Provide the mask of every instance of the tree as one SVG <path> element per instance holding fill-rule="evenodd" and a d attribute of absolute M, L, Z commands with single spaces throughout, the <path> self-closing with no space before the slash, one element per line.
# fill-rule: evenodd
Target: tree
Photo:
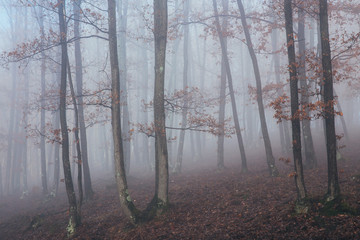
<path fill-rule="evenodd" d="M 128 191 L 128 187 L 126 178 L 123 146 L 121 130 L 120 101 L 120 75 L 118 58 L 117 47 L 116 22 L 116 5 L 115 0 L 108 0 L 108 20 L 109 28 L 108 32 L 109 38 L 110 65 L 111 69 L 111 120 L 113 137 L 114 151 L 114 156 L 115 176 L 120 203 L 122 209 L 124 213 L 134 225 L 138 220 L 137 211 L 132 201 Z"/>
<path fill-rule="evenodd" d="M 77 227 L 80 223 L 80 216 L 78 216 L 77 207 L 76 197 L 73 184 L 71 173 L 70 161 L 69 152 L 69 142 L 67 122 L 66 115 L 66 81 L 67 77 L 66 77 L 68 61 L 67 52 L 67 41 L 65 13 L 65 8 L 66 0 L 62 1 L 59 1 L 58 7 L 58 11 L 60 32 L 61 56 L 61 70 L 60 93 L 60 123 L 61 127 L 62 147 L 62 155 L 64 174 L 64 178 L 69 204 L 69 221 L 67 229 L 68 236 L 72 236 L 75 232 Z"/>
<path fill-rule="evenodd" d="M 225 116 L 226 94 L 226 73 L 225 60 L 224 62 L 225 57 L 223 51 L 222 53 L 221 67 L 220 86 L 220 93 L 219 116 L 219 124 L 220 126 L 218 138 L 217 155 L 217 165 L 218 169 L 221 169 L 225 167 L 224 160 L 224 125 Z M 225 17 L 223 20 L 221 28 L 224 33 L 226 33 L 228 24 L 228 19 Z M 228 0 L 223 1 L 222 0 L 224 16 L 228 14 Z M 227 51 L 227 39 L 226 35 L 222 37 L 224 38 L 225 47 L 226 53 Z"/>
<path fill-rule="evenodd" d="M 125 168 L 127 175 L 130 170 L 131 148 L 130 139 L 131 141 L 130 130 L 130 120 L 127 95 L 127 65 L 126 67 L 127 61 L 127 51 L 126 47 L 127 39 L 126 35 L 127 33 L 127 24 L 128 0 L 118 0 L 117 3 L 118 3 L 117 7 L 119 23 L 119 45 L 118 49 L 119 53 L 118 52 L 119 57 L 120 85 L 121 90 L 120 95 L 120 100 L 121 102 L 120 107 L 122 110 L 122 119 L 123 133 L 122 131 L 123 139 L 124 150 Z"/>
<path fill-rule="evenodd" d="M 92 187 L 90 171 L 88 159 L 87 140 L 87 136 L 85 122 L 84 114 L 83 91 L 83 72 L 82 68 L 83 68 L 81 51 L 80 44 L 80 14 L 81 10 L 80 5 L 81 7 L 82 0 L 77 0 L 73 2 L 74 16 L 74 36 L 76 40 L 74 44 L 75 60 L 76 68 L 75 77 L 76 85 L 78 100 L 77 99 L 78 107 L 78 113 L 81 144 L 81 161 L 83 165 L 84 179 L 84 183 L 85 199 L 91 199 L 94 193 Z"/>
<path fill-rule="evenodd" d="M 273 154 L 269 135 L 266 121 L 264 108 L 262 92 L 261 79 L 260 72 L 256 55 L 253 46 L 249 30 L 246 19 L 244 8 L 241 0 L 237 0 L 238 6 L 240 12 L 242 25 L 243 26 L 243 30 L 245 34 L 246 42 L 248 49 L 252 62 L 255 76 L 256 84 L 256 90 L 257 88 L 256 94 L 260 119 L 261 127 L 265 148 L 268 167 L 271 176 L 278 176 L 278 171 L 275 165 L 275 160 Z"/>
<path fill-rule="evenodd" d="M 179 143 L 178 148 L 178 152 L 174 170 L 174 172 L 180 173 L 181 171 L 183 156 L 183 152 L 185 137 L 185 129 L 187 124 L 188 104 L 187 98 L 185 97 L 184 101 L 184 105 L 182 109 L 182 114 L 181 127 L 182 129 L 180 133 Z M 184 45 L 183 49 L 184 53 L 183 65 L 184 63 L 183 70 L 183 91 L 187 92 L 188 84 L 188 77 L 189 73 L 188 69 L 189 61 L 189 25 L 187 24 L 183 27 L 184 29 Z M 184 5 L 184 22 L 188 22 L 189 15 L 190 1 L 191 0 L 185 0 Z"/>
<path fill-rule="evenodd" d="M 298 80 L 296 63 L 295 46 L 294 35 L 293 30 L 292 9 L 292 0 L 284 0 L 285 24 L 286 29 L 287 45 L 288 56 L 289 66 L 290 82 L 291 102 L 291 112 L 292 134 L 293 155 L 294 159 L 295 175 L 295 183 L 297 191 L 297 201 L 301 204 L 305 200 L 306 196 L 306 192 L 303 174 L 303 172 L 301 146 L 300 120 L 299 111 L 298 86 Z M 308 208 L 304 208 L 302 211 L 306 210 Z M 297 211 L 301 210 L 298 207 Z"/>
<path fill-rule="evenodd" d="M 45 54 L 43 49 L 41 49 L 41 83 L 41 121 L 40 130 L 42 134 L 41 134 L 40 138 L 41 166 L 41 172 L 42 188 L 43 194 L 47 194 L 48 190 L 47 191 L 47 186 L 46 163 L 45 140 L 45 133 L 44 135 L 45 129 L 45 97 L 46 85 L 45 81 L 46 65 L 46 61 Z M 39 21 L 41 36 L 41 48 L 43 48 L 45 44 L 44 39 L 45 41 L 44 22 L 44 17 L 43 8 L 39 7 Z"/>
<path fill-rule="evenodd" d="M 306 70 L 306 61 L 305 63 L 306 58 L 305 33 L 305 21 L 304 2 L 301 2 L 298 8 L 298 14 L 299 18 L 298 23 L 298 39 L 299 43 L 298 45 L 300 58 L 299 56 L 299 65 L 298 70 L 299 74 L 299 78 L 301 89 L 301 110 L 305 112 L 305 116 L 302 120 L 302 129 L 305 154 L 306 166 L 309 168 L 314 168 L 317 164 L 314 147 L 312 135 L 310 125 L 311 123 L 309 117 L 310 110 L 307 106 L 309 102 L 309 94 L 310 90 L 307 83 Z"/>
<path fill-rule="evenodd" d="M 157 207 L 157 212 L 160 213 L 167 209 L 169 203 L 168 196 L 168 186 L 169 180 L 168 163 L 167 140 L 166 136 L 165 119 L 164 94 L 165 61 L 166 55 L 167 27 L 168 21 L 167 0 L 154 0 L 154 28 L 155 50 L 155 75 L 154 98 L 154 115 L 155 137 L 155 194 L 153 202 Z"/>
<path fill-rule="evenodd" d="M 230 94 L 234 121 L 236 134 L 237 135 L 238 145 L 240 150 L 242 162 L 242 171 L 246 172 L 247 170 L 247 164 L 244 145 L 240 128 L 237 111 L 235 97 L 234 93 L 232 77 L 231 72 L 230 65 L 227 53 L 226 48 L 225 42 L 222 35 L 222 31 L 220 25 L 219 17 L 218 13 L 216 0 L 213 0 L 213 6 L 215 14 L 215 23 L 221 46 L 222 55 L 225 65 L 228 82 L 229 86 L 229 90 Z"/>
<path fill-rule="evenodd" d="M 322 81 L 324 92 L 324 106 L 325 104 L 324 112 L 326 135 L 327 161 L 328 163 L 328 189 L 326 199 L 327 201 L 331 201 L 337 199 L 340 195 L 340 188 L 338 178 L 337 166 L 336 151 L 336 144 L 335 121 L 333 86 L 333 77 L 331 57 L 330 40 L 329 36 L 328 13 L 328 5 L 327 0 L 319 0 L 319 7 L 320 29 L 321 39 L 322 61 L 322 70 L 323 76 Z"/>

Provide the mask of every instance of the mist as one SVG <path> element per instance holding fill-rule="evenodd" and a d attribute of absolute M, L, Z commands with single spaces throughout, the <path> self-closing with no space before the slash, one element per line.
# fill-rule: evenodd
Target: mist
<path fill-rule="evenodd" d="M 69 216 L 62 216 L 62 224 L 70 217 L 68 228 L 64 225 L 57 230 L 70 237 L 88 237 L 82 223 L 90 225 L 88 206 L 102 199 L 104 189 L 110 190 L 123 227 L 128 222 L 135 226 L 140 222 L 146 222 L 151 230 L 152 219 L 166 213 L 168 208 L 183 213 L 179 208 L 191 196 L 192 187 L 201 195 L 217 179 L 228 187 L 232 198 L 236 198 L 229 188 L 238 181 L 244 189 L 261 178 L 265 182 L 288 183 L 293 196 L 290 200 L 307 214 L 311 204 L 307 199 L 325 194 L 329 200 L 340 199 L 340 190 L 351 184 L 350 177 L 358 174 L 359 115 L 359 27 L 358 1 L 284 1 L 231 1 L 149 0 L 67 1 L 22 1 L 2 0 L 0 11 L 0 112 L 0 217 L 0 224 L 13 221 L 16 216 L 27 215 L 33 221 L 32 202 L 45 202 L 48 209 L 56 209 L 56 201 L 69 208 Z M 329 46 L 331 74 L 326 75 L 326 61 L 323 32 L 324 23 L 319 19 L 326 5 L 329 36 L 325 41 Z M 316 171 L 334 178 L 335 184 L 323 176 L 323 185 L 313 190 L 311 179 L 317 176 Z M 172 235 L 167 232 L 162 236 L 178 239 L 195 237 L 192 235 Z M 129 236 L 104 233 L 98 237 L 125 238 Z M 284 236 L 305 237 L 298 232 L 287 232 Z M 20 238 L 25 237 L 8 232 L 5 238 Z M 228 236 L 227 235 L 197 235 L 201 238 Z M 344 190 L 344 196 L 352 199 L 351 191 Z M 230 237 L 224 239 L 242 238 L 225 231 Z M 275 234 L 256 237 L 280 237 Z M 333 128 L 327 119 L 334 119 Z M 20 210 L 10 213 L 6 208 Z M 196 179 L 193 187 L 189 179 Z M 241 210 L 230 210 L 239 215 Z M 291 60 L 292 49 L 295 59 Z M 105 194 L 103 199 L 112 198 Z M 351 207 L 360 207 L 354 203 Z"/>

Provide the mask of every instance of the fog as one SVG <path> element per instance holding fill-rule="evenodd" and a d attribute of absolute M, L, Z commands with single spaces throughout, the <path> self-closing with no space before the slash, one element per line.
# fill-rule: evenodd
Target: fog
<path fill-rule="evenodd" d="M 59 118 L 59 91 L 61 58 L 59 26 L 55 1 L 24 1 L 2 0 L 0 11 L 0 48 L 1 52 L 0 85 L 0 196 L 26 197 L 32 190 L 40 188 L 48 194 L 56 194 L 56 181 L 61 189 L 65 189 L 61 150 L 56 148 L 61 141 Z M 231 96 L 224 66 L 221 47 L 215 22 L 214 11 L 211 1 L 189 1 L 189 11 L 187 20 L 184 11 L 187 1 L 175 0 L 168 2 L 168 28 L 165 77 L 165 105 L 167 146 L 170 175 L 202 169 L 214 170 L 223 167 L 219 162 L 222 157 L 224 167 L 241 167 L 242 160 L 235 128 Z M 152 1 L 139 0 L 135 1 L 118 1 L 117 37 L 120 72 L 120 94 L 122 134 L 127 175 L 141 177 L 155 174 L 155 154 L 153 100 L 154 94 L 154 57 L 153 12 Z M 91 179 L 114 178 L 114 151 L 111 118 L 111 74 L 108 35 L 107 1 L 83 1 L 81 5 L 80 23 L 80 45 L 82 68 L 76 69 L 75 44 L 79 36 L 75 36 L 73 8 L 72 1 L 68 1 L 66 11 L 68 50 L 71 72 L 77 99 L 81 98 L 86 129 L 87 155 Z M 273 104 L 280 97 L 290 97 L 289 78 L 283 11 L 276 1 L 260 1 L 243 1 L 251 38 L 260 72 L 265 118 L 275 166 L 284 166 L 284 161 L 279 159 L 293 158 L 291 144 L 291 121 L 287 119 L 278 120 Z M 229 1 L 227 13 L 223 7 L 224 1 L 218 1 L 220 22 L 226 42 L 238 119 L 249 172 L 260 167 L 267 171 L 267 156 L 259 113 L 255 75 L 236 1 Z M 338 153 L 349 151 L 359 139 L 359 73 L 357 65 L 359 61 L 359 15 L 347 9 L 334 9 L 330 13 L 330 34 L 332 54 L 334 87 L 336 99 L 335 110 L 339 112 L 335 118 L 336 134 L 342 137 L 338 141 Z M 309 6 L 305 18 L 306 68 L 307 94 L 312 105 L 309 113 L 313 145 L 318 164 L 326 164 L 326 145 L 324 133 L 324 122 L 321 111 L 322 87 L 319 65 L 319 29 L 314 7 Z M 74 108 L 68 84 L 67 101 L 67 120 L 70 143 L 70 157 L 72 176 L 75 182 L 77 174 L 77 161 Z M 298 23 L 297 12 L 294 13 L 295 48 L 299 58 Z M 290 101 L 284 101 L 281 114 L 290 116 Z M 76 82 L 78 70 L 82 72 L 82 96 Z M 220 98 L 221 82 L 225 75 L 225 99 Z M 223 120 L 219 120 L 219 106 L 223 101 L 225 110 Z M 306 166 L 304 143 L 308 139 L 302 136 L 303 162 Z M 60 175 L 56 176 L 56 161 L 60 161 Z M 223 150 L 219 150 L 219 142 L 224 137 Z"/>

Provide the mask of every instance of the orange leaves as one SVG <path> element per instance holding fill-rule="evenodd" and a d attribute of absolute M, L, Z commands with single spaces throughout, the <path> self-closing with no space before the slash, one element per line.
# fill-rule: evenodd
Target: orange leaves
<path fill-rule="evenodd" d="M 291 160 L 290 158 L 281 157 L 280 156 L 279 161 L 285 162 L 283 163 L 288 164 L 292 161 Z"/>

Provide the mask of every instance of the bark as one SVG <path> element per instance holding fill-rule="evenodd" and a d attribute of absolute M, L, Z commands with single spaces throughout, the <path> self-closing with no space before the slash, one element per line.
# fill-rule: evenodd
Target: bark
<path fill-rule="evenodd" d="M 305 35 L 305 13 L 303 9 L 303 3 L 298 9 L 299 20 L 298 23 L 298 37 L 299 45 L 298 43 L 299 51 L 299 78 L 301 89 L 301 105 L 303 111 L 304 109 L 307 117 L 310 113 L 308 107 L 306 107 L 309 102 L 309 87 L 307 83 L 306 72 L 305 64 L 306 64 L 305 60 L 306 56 Z M 302 130 L 304 142 L 305 157 L 306 161 L 306 166 L 311 169 L 315 167 L 317 164 L 314 147 L 310 124 L 311 124 L 310 119 L 304 118 L 306 119 L 302 119 Z"/>
<path fill-rule="evenodd" d="M 187 125 L 188 102 L 187 97 L 189 97 L 185 94 L 184 104 L 182 110 L 181 132 L 180 133 L 178 149 L 177 160 L 176 160 L 174 172 L 179 173 L 181 172 L 183 157 L 183 152 L 185 137 L 185 129 Z M 189 62 L 189 25 L 185 25 L 184 27 L 183 25 L 184 31 L 184 45 L 183 50 L 184 52 L 183 57 L 184 55 L 183 62 L 183 91 L 187 94 L 188 90 L 188 80 L 189 72 L 188 68 Z M 184 22 L 188 22 L 189 15 L 190 1 L 191 0 L 185 0 L 184 5 Z"/>
<path fill-rule="evenodd" d="M 0 201 L 2 199 L 3 195 L 3 186 L 2 173 L 2 168 L 3 170 L 2 165 L 2 164 L 0 161 Z"/>
<path fill-rule="evenodd" d="M 142 75 L 143 85 L 144 83 L 143 92 L 143 97 L 145 102 L 148 102 L 148 85 L 149 79 L 148 58 L 148 54 L 146 48 L 143 48 L 142 51 L 143 62 Z M 143 158 L 142 158 L 146 166 L 147 166 L 149 170 L 151 167 L 149 155 L 149 142 L 148 138 L 145 134 L 142 138 L 142 143 L 143 149 L 142 154 L 143 152 Z M 148 115 L 147 110 L 143 111 L 143 120 L 144 124 L 148 124 Z"/>
<path fill-rule="evenodd" d="M 126 44 L 127 40 L 126 36 L 127 26 L 127 18 L 128 4 L 128 0 L 118 0 L 118 6 L 117 6 L 119 22 L 119 45 L 118 49 L 119 53 L 120 89 L 121 87 L 120 96 L 120 103 L 121 101 L 120 107 L 122 110 L 123 115 L 122 116 L 123 132 L 122 130 L 124 152 L 124 156 L 126 173 L 128 174 L 130 170 L 131 146 L 130 139 L 131 141 L 130 132 L 130 120 L 128 103 L 127 94 L 127 68 L 126 64 L 127 54 Z"/>
<path fill-rule="evenodd" d="M 55 142 L 54 151 L 54 177 L 52 190 L 52 194 L 53 196 L 57 196 L 59 183 L 60 179 L 60 144 L 57 142 Z M 58 111 L 56 111 L 55 114 L 55 120 L 54 129 L 59 129 L 60 127 L 60 116 Z"/>
<path fill-rule="evenodd" d="M 233 84 L 230 66 L 225 44 L 223 37 L 219 19 L 216 0 L 213 0 L 213 6 L 215 14 L 215 20 L 216 28 L 218 33 L 221 46 L 221 50 L 223 55 L 226 71 L 228 81 L 230 97 L 231 97 L 232 110 L 235 127 L 238 143 L 238 144 L 240 151 L 242 163 L 242 171 L 245 172 L 247 171 L 247 163 L 243 141 L 239 123 L 237 110 L 234 92 L 233 88 Z"/>
<path fill-rule="evenodd" d="M 70 88 L 74 109 L 75 126 L 74 131 L 76 150 L 77 155 L 78 177 L 78 186 L 79 200 L 77 204 L 78 225 L 79 224 L 81 224 L 81 208 L 83 200 L 82 171 L 82 163 L 83 165 L 82 158 L 81 147 L 81 143 L 79 135 L 79 114 L 76 97 L 75 93 L 72 79 L 71 72 L 69 57 L 67 56 L 68 75 Z"/>
<path fill-rule="evenodd" d="M 256 55 L 253 47 L 246 19 L 244 8 L 241 0 L 237 0 L 238 6 L 241 16 L 241 20 L 244 32 L 249 53 L 252 61 L 255 78 L 256 82 L 257 94 L 257 100 L 260 119 L 261 128 L 265 147 L 267 162 L 269 170 L 271 176 L 278 176 L 278 171 L 275 165 L 275 160 L 273 155 L 272 150 L 270 139 L 267 126 L 264 107 L 263 101 L 261 81 L 260 73 Z"/>
<path fill-rule="evenodd" d="M 171 76 L 170 81 L 168 81 L 167 89 L 168 91 L 172 91 L 176 89 L 177 77 L 177 70 L 178 60 L 177 62 L 178 51 L 180 44 L 180 38 L 176 38 L 173 49 L 174 49 L 173 52 L 171 64 Z M 175 173 L 175 169 L 177 158 L 174 159 L 173 148 L 174 143 L 170 143 L 168 146 L 168 153 L 169 163 Z M 176 116 L 176 114 L 170 114 L 169 125 L 169 126 L 173 126 Z M 174 138 L 173 137 L 173 132 L 175 132 L 171 129 L 167 130 L 169 138 L 170 139 Z M 178 6 L 178 1 L 175 1 L 175 7 L 177 10 Z"/>
<path fill-rule="evenodd" d="M 326 132 L 326 145 L 327 151 L 328 173 L 328 182 L 327 201 L 332 201 L 340 196 L 340 188 L 338 178 L 337 164 L 336 153 L 336 140 L 334 112 L 333 80 L 332 77 L 331 51 L 330 46 L 328 19 L 328 6 L 327 0 L 319 0 L 319 7 L 320 27 L 321 39 L 322 61 L 324 97 L 324 101 L 325 107 L 324 112 Z"/>
<path fill-rule="evenodd" d="M 62 155 L 65 183 L 69 204 L 69 221 L 67 229 L 68 236 L 72 236 L 75 232 L 79 222 L 77 211 L 77 206 L 76 197 L 73 184 L 71 173 L 70 161 L 69 152 L 69 140 L 67 124 L 66 113 L 66 82 L 67 60 L 67 43 L 65 19 L 65 1 L 60 1 L 58 7 L 58 11 L 60 31 L 61 55 L 61 70 L 60 93 L 60 123 L 61 127 L 62 147 Z"/>
<path fill-rule="evenodd" d="M 77 91 L 78 115 L 81 144 L 81 155 L 84 177 L 84 183 L 85 199 L 91 199 L 94 193 L 92 187 L 91 177 L 89 164 L 87 144 L 87 137 L 85 121 L 84 113 L 83 92 L 83 86 L 82 57 L 80 44 L 80 40 L 76 40 L 74 44 L 75 58 L 75 67 L 76 71 L 75 74 L 76 87 Z M 81 9 L 80 8 L 82 0 L 77 0 L 73 2 L 74 14 L 74 37 L 79 39 L 80 35 L 80 13 Z"/>
<path fill-rule="evenodd" d="M 288 56 L 289 66 L 290 81 L 291 103 L 291 113 L 292 133 L 293 153 L 295 172 L 295 183 L 297 191 L 297 198 L 298 202 L 303 202 L 306 197 L 306 190 L 304 181 L 302 161 L 301 144 L 301 137 L 299 113 L 298 83 L 298 79 L 297 72 L 296 63 L 295 46 L 293 29 L 292 4 L 292 0 L 284 0 L 285 24 L 286 29 L 287 45 Z"/>
<path fill-rule="evenodd" d="M 40 98 L 41 105 L 41 117 L 40 130 L 41 134 L 40 139 L 40 152 L 41 172 L 42 190 L 43 194 L 47 194 L 48 192 L 47 185 L 46 166 L 46 162 L 45 139 L 45 94 L 46 88 L 45 77 L 46 67 L 45 63 L 46 59 L 45 58 L 45 54 L 43 50 L 45 34 L 44 31 L 44 15 L 42 7 L 40 7 L 39 20 L 40 29 L 41 35 L 41 50 L 42 48 L 41 55 L 41 100 Z"/>
<path fill-rule="evenodd" d="M 114 156 L 115 176 L 120 203 L 123 213 L 129 218 L 130 222 L 134 224 L 138 221 L 137 216 L 136 209 L 129 194 L 125 170 L 124 156 L 121 129 L 120 102 L 120 76 L 117 47 L 116 22 L 116 7 L 115 0 L 108 0 L 108 13 L 109 35 L 109 49 L 110 55 L 111 77 L 111 119 L 113 136 L 114 152 Z"/>
<path fill-rule="evenodd" d="M 15 112 L 15 100 L 17 96 L 16 91 L 17 85 L 16 72 L 16 68 L 15 63 L 13 63 L 11 68 L 12 74 L 12 89 L 11 102 L 12 104 L 10 112 L 10 123 L 8 131 L 7 142 L 7 151 L 5 179 L 5 190 L 6 194 L 9 194 L 11 190 L 10 188 L 11 182 L 11 176 L 13 161 L 12 162 L 13 156 L 13 136 L 14 132 Z"/>
<path fill-rule="evenodd" d="M 224 53 L 222 53 L 221 71 L 220 84 L 220 91 L 219 118 L 219 124 L 220 126 L 218 138 L 217 155 L 217 169 L 221 169 L 225 168 L 224 159 L 224 128 L 226 97 L 226 70 L 224 58 L 225 58 Z M 222 1 L 223 9 L 223 14 L 226 15 L 228 14 L 228 0 Z M 227 30 L 228 21 L 226 17 L 223 20 L 222 24 L 221 29 L 225 34 Z M 225 46 L 225 50 L 227 53 L 227 37 L 223 35 L 223 38 Z"/>
<path fill-rule="evenodd" d="M 165 61 L 166 53 L 167 29 L 168 19 L 167 0 L 154 0 L 154 28 L 155 50 L 155 74 L 154 97 L 154 114 L 155 136 L 155 192 L 154 201 L 157 207 L 157 212 L 160 213 L 167 209 L 169 203 L 168 198 L 168 185 L 169 181 L 168 164 L 168 160 L 167 143 L 165 123 L 164 94 Z"/>

